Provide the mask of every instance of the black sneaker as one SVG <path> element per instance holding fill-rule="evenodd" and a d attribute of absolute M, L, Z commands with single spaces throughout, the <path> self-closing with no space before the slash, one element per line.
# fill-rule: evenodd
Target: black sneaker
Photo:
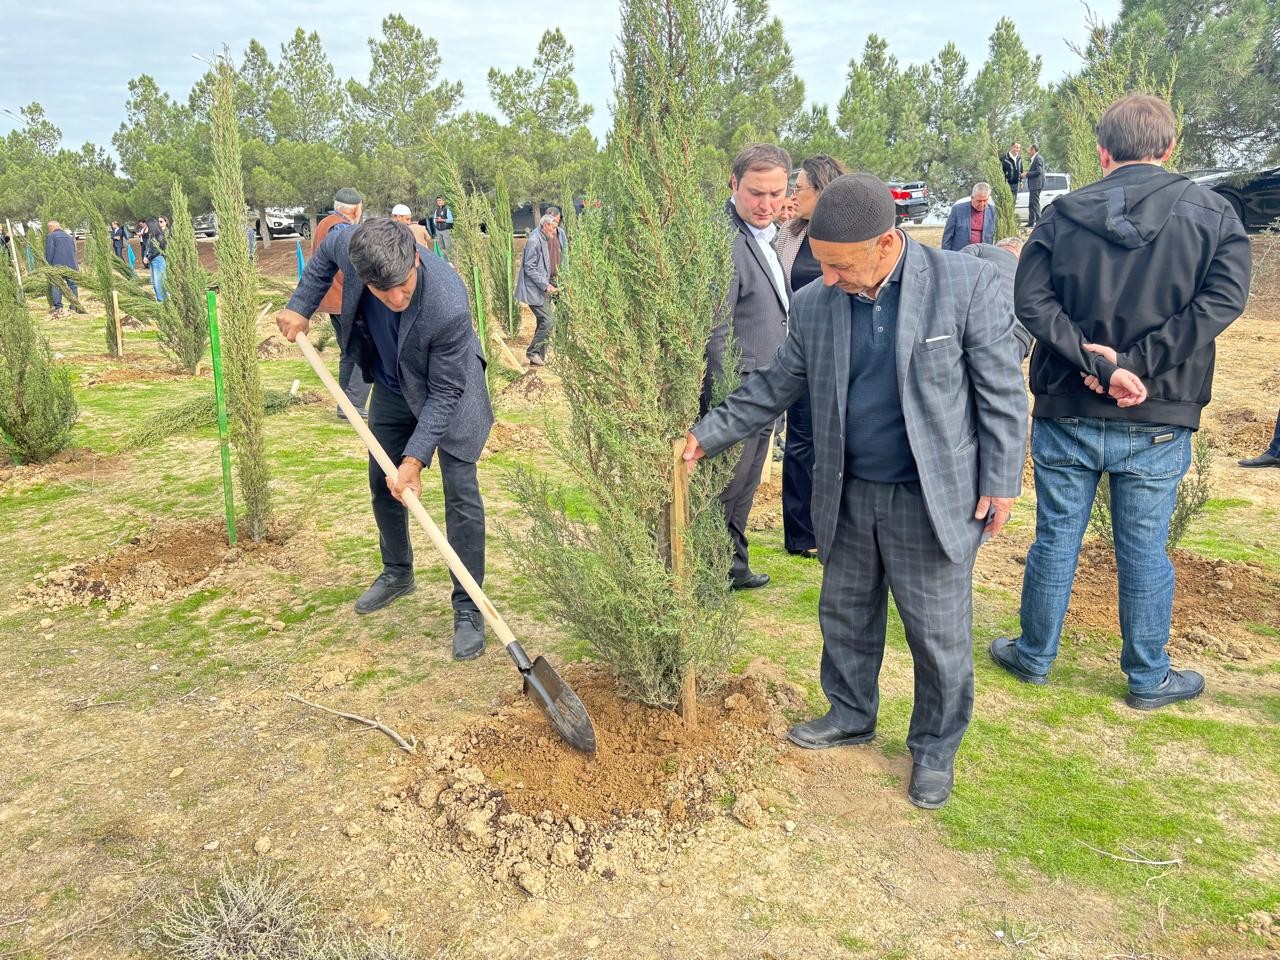
<path fill-rule="evenodd" d="M 397 599 L 415 591 L 417 586 L 412 575 L 398 577 L 385 572 L 378 576 L 368 589 L 356 600 L 354 607 L 356 613 L 361 615 L 370 613 L 386 607 Z"/>
<path fill-rule="evenodd" d="M 1199 696 L 1205 690 L 1205 680 L 1201 674 L 1192 670 L 1175 671 L 1171 669 L 1163 682 L 1152 690 L 1140 694 L 1130 691 L 1126 697 L 1127 706 L 1140 710 L 1151 710 L 1160 708 L 1179 701 L 1192 699 Z"/>
<path fill-rule="evenodd" d="M 989 653 L 991 658 L 997 665 L 1023 682 L 1035 685 L 1045 685 L 1047 681 L 1047 675 L 1031 673 L 1022 668 L 1016 652 L 1016 641 L 1010 638 L 998 638 L 993 639 L 989 647 Z"/>
<path fill-rule="evenodd" d="M 484 652 L 485 634 L 483 621 L 479 611 L 456 611 L 452 650 L 453 660 L 466 661 L 477 658 Z"/>

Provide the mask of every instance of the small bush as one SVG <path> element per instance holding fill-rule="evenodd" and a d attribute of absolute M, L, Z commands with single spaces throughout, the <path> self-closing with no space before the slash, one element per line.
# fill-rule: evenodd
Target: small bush
<path fill-rule="evenodd" d="M 0 432 L 8 449 L 19 463 L 45 462 L 65 447 L 78 414 L 69 370 L 54 364 L 48 341 L 39 334 L 13 277 L 8 271 L 0 270 Z"/>
<path fill-rule="evenodd" d="M 1205 434 L 1198 432 L 1193 437 L 1193 461 L 1190 469 L 1177 488 L 1174 510 L 1170 521 L 1167 548 L 1172 550 L 1180 543 L 1195 518 L 1203 512 L 1211 496 L 1212 452 Z M 1089 529 L 1110 547 L 1114 547 L 1109 476 L 1104 474 L 1099 485 L 1090 518 Z"/>

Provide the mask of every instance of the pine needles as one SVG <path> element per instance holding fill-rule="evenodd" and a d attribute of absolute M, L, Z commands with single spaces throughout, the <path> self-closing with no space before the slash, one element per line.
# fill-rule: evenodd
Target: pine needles
<path fill-rule="evenodd" d="M 208 327 L 206 297 L 210 276 L 200 264 L 194 231 L 186 195 L 175 178 L 171 192 L 172 219 L 167 241 L 166 302 L 171 308 L 162 312 L 157 319 L 158 340 L 163 351 L 179 365 L 194 375 L 208 345 Z"/>

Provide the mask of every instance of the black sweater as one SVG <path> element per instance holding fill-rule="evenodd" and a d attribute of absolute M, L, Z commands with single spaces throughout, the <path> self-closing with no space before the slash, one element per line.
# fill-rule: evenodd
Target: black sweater
<path fill-rule="evenodd" d="M 1251 249 L 1243 227 L 1226 200 L 1183 177 L 1147 163 L 1123 167 L 1103 179 L 1057 199 L 1034 230 L 1021 256 L 1015 284 L 1015 313 L 1037 339 L 1030 372 L 1035 417 L 1083 416 L 1198 427 L 1201 409 L 1210 401 L 1215 352 L 1214 339 L 1244 311 L 1250 281 Z M 1115 366 L 1082 348 L 1088 342 L 1116 348 L 1118 366 L 1137 374 L 1148 389 L 1148 399 L 1135 407 L 1119 408 L 1112 399 L 1086 389 L 1080 373 L 1095 374 L 1106 385 Z"/>

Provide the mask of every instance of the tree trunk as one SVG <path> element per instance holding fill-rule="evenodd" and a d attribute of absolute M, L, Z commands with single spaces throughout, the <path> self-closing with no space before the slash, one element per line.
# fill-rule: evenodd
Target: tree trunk
<path fill-rule="evenodd" d="M 259 240 L 265 249 L 269 249 L 272 241 L 270 228 L 268 224 L 266 209 L 263 205 L 258 208 Z"/>

